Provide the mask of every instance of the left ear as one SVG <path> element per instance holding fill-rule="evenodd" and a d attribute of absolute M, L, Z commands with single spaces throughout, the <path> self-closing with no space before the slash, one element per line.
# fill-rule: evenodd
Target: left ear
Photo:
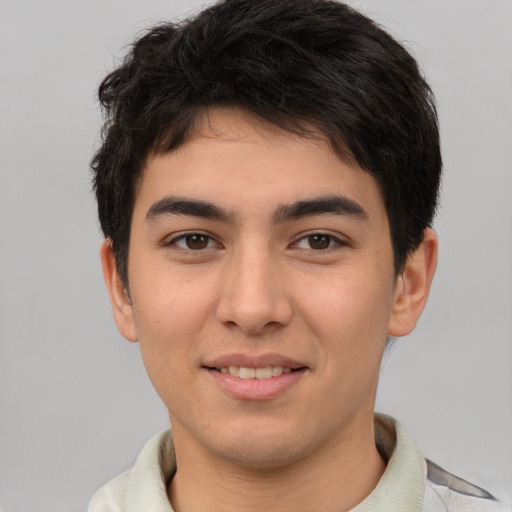
<path fill-rule="evenodd" d="M 414 328 L 426 304 L 437 263 L 438 241 L 436 233 L 431 229 L 425 229 L 423 239 L 417 249 L 408 256 L 404 269 L 397 279 L 395 290 L 393 308 L 388 328 L 388 336 L 399 337 L 409 334 Z"/>

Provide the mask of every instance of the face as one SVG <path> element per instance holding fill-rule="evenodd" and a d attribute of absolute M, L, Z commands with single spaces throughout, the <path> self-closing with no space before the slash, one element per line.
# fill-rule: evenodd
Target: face
<path fill-rule="evenodd" d="M 388 334 L 395 334 L 400 301 L 406 286 L 395 276 L 387 215 L 377 184 L 370 175 L 341 161 L 322 140 L 309 140 L 285 132 L 236 110 L 211 110 L 193 138 L 175 152 L 149 158 L 137 191 L 132 223 L 128 265 L 129 293 L 121 293 L 122 285 L 105 245 L 103 259 L 117 323 L 125 338 L 139 341 L 145 366 L 156 389 L 169 410 L 176 443 L 188 444 L 213 456 L 249 466 L 279 465 L 306 458 L 346 436 L 356 436 L 361 424 L 371 422 L 380 363 Z"/>

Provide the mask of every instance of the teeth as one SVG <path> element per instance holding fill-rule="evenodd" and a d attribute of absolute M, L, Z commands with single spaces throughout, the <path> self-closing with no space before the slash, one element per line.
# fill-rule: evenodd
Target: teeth
<path fill-rule="evenodd" d="M 277 377 L 284 373 L 289 373 L 293 370 L 290 367 L 274 366 L 255 368 L 232 366 L 227 367 L 222 367 L 217 369 L 221 373 L 244 379 L 267 379 L 273 377 Z"/>
<path fill-rule="evenodd" d="M 283 372 L 283 367 L 277 366 L 273 366 L 272 369 L 272 376 L 275 377 L 276 377 L 282 374 Z"/>
<path fill-rule="evenodd" d="M 239 372 L 239 377 L 243 379 L 254 379 L 256 376 L 256 371 L 254 368 L 250 368 L 240 367 Z"/>
<path fill-rule="evenodd" d="M 255 371 L 255 377 L 258 379 L 267 379 L 271 377 L 272 377 L 272 368 L 270 367 L 266 367 L 262 368 L 257 368 Z"/>

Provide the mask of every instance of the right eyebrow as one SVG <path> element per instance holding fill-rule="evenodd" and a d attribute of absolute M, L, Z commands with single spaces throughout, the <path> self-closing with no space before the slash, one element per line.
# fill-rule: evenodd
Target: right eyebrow
<path fill-rule="evenodd" d="M 225 210 L 209 202 L 201 200 L 192 200 L 180 197 L 168 196 L 154 203 L 149 209 L 146 215 L 146 220 L 151 221 L 161 216 L 168 215 L 180 215 L 197 217 L 224 221 L 233 216 Z"/>

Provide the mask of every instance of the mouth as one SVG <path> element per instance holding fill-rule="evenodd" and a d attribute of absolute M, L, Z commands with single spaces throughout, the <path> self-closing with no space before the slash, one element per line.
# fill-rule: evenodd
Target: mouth
<path fill-rule="evenodd" d="M 238 354 L 219 358 L 203 365 L 203 369 L 207 371 L 221 391 L 228 396 L 237 400 L 250 401 L 259 401 L 272 400 L 287 393 L 299 383 L 307 375 L 309 367 L 285 357 L 275 354 L 270 354 L 252 357 Z"/>
<path fill-rule="evenodd" d="M 212 367 L 205 367 L 208 369 L 223 374 L 242 379 L 252 379 L 265 380 L 279 377 L 284 374 L 301 371 L 307 369 L 304 366 L 295 368 L 287 366 L 275 366 L 251 367 L 228 365 L 230 366 Z"/>

